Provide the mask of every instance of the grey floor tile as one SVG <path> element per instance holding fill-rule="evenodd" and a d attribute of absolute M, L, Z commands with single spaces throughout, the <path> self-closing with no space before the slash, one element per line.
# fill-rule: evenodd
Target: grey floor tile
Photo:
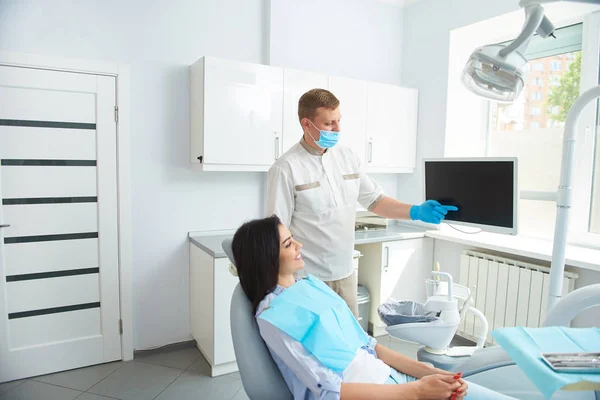
<path fill-rule="evenodd" d="M 380 345 L 381 343 L 381 345 L 389 348 L 390 346 L 390 336 L 388 335 L 382 335 L 384 336 L 375 337 L 375 338 Z"/>
<path fill-rule="evenodd" d="M 162 393 L 155 400 L 196 400 L 200 399 L 231 400 L 236 396 L 242 387 L 241 378 L 237 373 L 211 378 L 202 373 L 194 371 L 186 371 Z M 238 398 L 243 400 L 243 397 Z"/>
<path fill-rule="evenodd" d="M 89 393 L 84 393 L 80 395 L 82 396 L 77 397 L 76 400 L 116 400 L 113 398 L 111 398 L 93 394 Z"/>
<path fill-rule="evenodd" d="M 146 355 L 136 356 L 135 361 L 168 367 L 182 369 L 187 369 L 202 356 L 200 352 L 197 348 L 188 348 L 186 349 L 182 349 L 157 353 L 150 355 Z"/>
<path fill-rule="evenodd" d="M 420 346 L 419 344 L 402 341 L 392 338 L 391 338 L 389 347 L 393 350 L 397 352 L 413 359 L 416 359 L 417 353 Z"/>
<path fill-rule="evenodd" d="M 118 369 L 123 366 L 123 362 L 113 362 L 115 363 L 102 364 L 84 368 L 67 371 L 33 378 L 33 380 L 73 389 L 82 391 L 86 391 Z"/>
<path fill-rule="evenodd" d="M 1 398 L 3 394 L 12 390 L 16 387 L 24 383 L 27 380 L 16 380 L 18 381 L 13 381 L 0 384 L 0 398 Z"/>
<path fill-rule="evenodd" d="M 204 357 L 204 356 L 200 355 L 202 356 L 192 364 L 192 365 L 187 369 L 192 371 L 199 372 L 205 375 L 210 376 L 211 372 L 211 369 L 209 364 Z"/>
<path fill-rule="evenodd" d="M 182 370 L 148 364 L 133 361 L 127 363 L 101 382 L 87 391 L 91 393 L 126 400 L 150 400 L 154 398 L 178 377 L 183 372 Z"/>
<path fill-rule="evenodd" d="M 66 388 L 50 385 L 45 383 L 28 380 L 3 395 L 2 399 L 19 400 L 73 400 L 79 396 L 82 392 Z"/>
<path fill-rule="evenodd" d="M 234 400 L 250 400 L 248 396 L 243 387 L 242 387 L 233 399 Z"/>

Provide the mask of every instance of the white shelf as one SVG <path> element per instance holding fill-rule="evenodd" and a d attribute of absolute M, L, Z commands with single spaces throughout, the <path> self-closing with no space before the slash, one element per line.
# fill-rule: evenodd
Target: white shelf
<path fill-rule="evenodd" d="M 513 236 L 483 232 L 475 234 L 464 234 L 459 232 L 447 230 L 443 226 L 441 230 L 432 230 L 426 232 L 426 236 L 435 239 L 448 241 L 465 245 L 536 259 L 547 261 L 551 261 L 552 257 L 552 249 L 553 245 L 552 241 L 519 236 Z M 566 265 L 600 272 L 600 250 L 586 248 L 569 245 L 566 251 Z"/>

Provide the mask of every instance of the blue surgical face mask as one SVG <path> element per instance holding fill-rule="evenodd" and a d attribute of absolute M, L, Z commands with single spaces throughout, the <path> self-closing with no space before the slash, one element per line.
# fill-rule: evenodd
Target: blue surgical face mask
<path fill-rule="evenodd" d="M 339 132 L 331 131 L 319 130 L 320 134 L 320 137 L 318 141 L 315 139 L 309 131 L 308 132 L 311 137 L 318 146 L 323 149 L 328 149 L 334 147 L 338 143 L 339 137 Z M 310 123 L 318 130 L 318 129 L 313 122 L 309 120 Z"/>

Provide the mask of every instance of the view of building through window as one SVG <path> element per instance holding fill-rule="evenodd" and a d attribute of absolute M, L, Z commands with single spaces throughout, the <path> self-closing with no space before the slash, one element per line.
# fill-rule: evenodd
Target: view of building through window
<path fill-rule="evenodd" d="M 522 93 L 514 103 L 510 104 L 491 102 L 489 128 L 487 144 L 487 157 L 519 157 L 519 186 L 521 190 L 534 191 L 556 191 L 559 183 L 564 125 L 567 114 L 579 94 L 580 81 L 581 51 L 577 51 L 529 60 L 531 69 Z M 519 203 L 520 225 L 519 231 L 528 236 L 552 238 L 556 212 L 556 204 L 552 202 L 522 199 Z"/>
<path fill-rule="evenodd" d="M 581 52 L 577 51 L 538 59 L 530 61 L 531 70 L 522 94 L 513 104 L 506 104 L 492 103 L 492 128 L 496 131 L 510 131 L 534 128 L 541 128 L 562 127 L 566 118 L 566 114 L 577 97 L 579 92 L 579 80 L 581 68 Z"/>

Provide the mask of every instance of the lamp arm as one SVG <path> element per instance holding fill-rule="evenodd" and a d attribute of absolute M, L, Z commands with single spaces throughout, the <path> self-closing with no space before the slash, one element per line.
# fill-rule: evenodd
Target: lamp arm
<path fill-rule="evenodd" d="M 514 51 L 518 51 L 524 53 L 531 39 L 536 32 L 542 37 L 545 38 L 553 34 L 554 30 L 554 26 L 544 14 L 544 8 L 540 5 L 552 3 L 561 2 L 564 0 L 520 0 L 519 5 L 525 9 L 526 19 L 521 32 L 517 38 L 510 44 L 499 52 L 500 57 L 505 57 Z M 600 0 L 565 0 L 568 2 L 575 2 L 591 4 L 600 4 Z"/>
<path fill-rule="evenodd" d="M 525 7 L 526 19 L 521 32 L 515 40 L 503 49 L 499 51 L 499 56 L 504 57 L 515 51 L 519 51 L 520 53 L 524 53 L 532 37 L 542 23 L 544 19 L 548 20 L 544 15 L 544 10 L 542 6 L 538 5 L 533 5 Z"/>
<path fill-rule="evenodd" d="M 569 111 L 565 125 L 564 138 L 561 166 L 560 180 L 557 198 L 557 209 L 550 276 L 550 293 L 548 303 L 548 311 L 560 300 L 562 293 L 563 277 L 565 266 L 569 216 L 569 211 L 571 206 L 573 174 L 574 170 L 576 134 L 579 116 L 587 105 L 600 96 L 600 85 L 588 90 L 581 94 Z"/>
<path fill-rule="evenodd" d="M 525 7 L 533 5 L 537 5 L 553 3 L 565 1 L 565 0 L 522 0 L 518 3 L 521 7 Z M 566 0 L 568 2 L 576 2 L 592 4 L 600 4 L 600 0 Z"/>

